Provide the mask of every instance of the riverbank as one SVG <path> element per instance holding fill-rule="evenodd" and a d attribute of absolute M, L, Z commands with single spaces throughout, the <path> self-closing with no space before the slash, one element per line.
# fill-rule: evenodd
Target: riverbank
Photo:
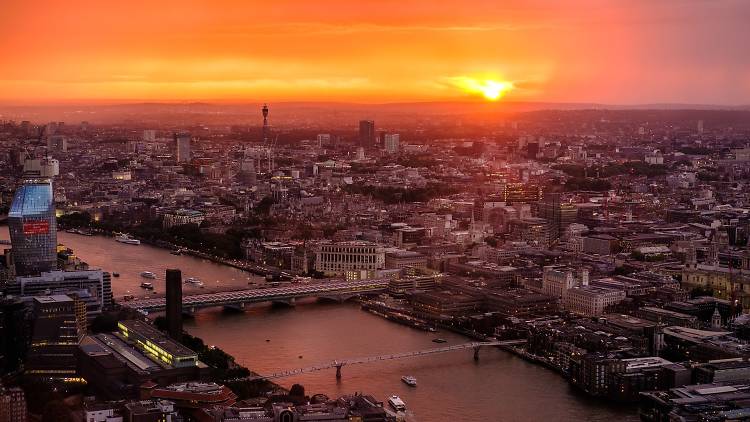
<path fill-rule="evenodd" d="M 401 306 L 389 305 L 380 301 L 360 301 L 361 308 L 366 311 L 381 318 L 417 329 L 423 329 L 430 326 L 432 332 L 436 328 L 455 333 L 477 341 L 487 341 L 496 340 L 496 338 L 448 324 L 443 321 L 426 319 L 423 314 L 419 314 L 422 318 L 416 318 L 415 313 Z M 571 382 L 569 375 L 547 358 L 531 353 L 521 346 L 501 345 L 496 347 L 528 362 L 554 372 L 558 376 L 582 393 L 595 400 L 605 401 L 598 396 L 593 395 Z"/>
<path fill-rule="evenodd" d="M 374 361 L 368 364 L 343 366 L 341 379 L 336 379 L 334 369 L 307 372 L 273 380 L 288 389 L 294 384 L 304 385 L 307 391 L 335 397 L 361 391 L 383 399 L 395 394 L 401 397 L 418 418 L 423 421 L 500 420 L 542 421 L 546 420 L 635 421 L 638 415 L 630 409 L 618 408 L 600 400 L 592 400 L 572 387 L 560 376 L 498 348 L 481 349 L 479 362 L 473 359 L 473 349 L 468 349 L 404 359 Z M 237 362 L 262 374 L 269 374 L 328 365 L 334 361 L 411 352 L 468 343 L 467 336 L 445 329 L 437 334 L 414 329 L 363 311 L 358 303 L 300 302 L 294 307 L 276 307 L 268 306 L 246 309 L 244 313 L 228 313 L 218 309 L 207 309 L 196 313 L 193 319 L 185 321 L 185 330 L 205 340 L 207 344 L 215 344 L 237 358 Z M 405 374 L 418 378 L 418 387 L 412 388 L 400 381 Z M 438 336 L 447 341 L 438 346 L 432 341 Z"/>
<path fill-rule="evenodd" d="M 291 275 L 278 268 L 251 263 L 243 260 L 227 258 L 199 250 L 189 248 L 179 244 L 159 239 L 154 239 L 139 237 L 137 239 L 144 244 L 164 249 L 170 251 L 199 258 L 209 260 L 215 263 L 225 265 L 248 272 L 255 275 L 266 277 L 291 277 Z M 87 234 L 76 232 L 71 232 L 66 230 L 67 233 L 85 236 L 97 235 L 107 237 L 114 237 L 121 232 L 117 230 L 109 230 L 97 228 L 87 228 Z M 71 227 L 70 229 L 80 229 Z M 64 226 L 59 229 L 64 229 Z"/>

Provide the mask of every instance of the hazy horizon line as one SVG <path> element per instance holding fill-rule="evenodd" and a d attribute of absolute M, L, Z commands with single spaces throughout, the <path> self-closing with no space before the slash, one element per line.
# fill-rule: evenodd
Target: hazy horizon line
<path fill-rule="evenodd" d="M 32 102 L 0 100 L 0 107 L 49 107 L 84 106 L 173 105 L 193 105 L 234 106 L 266 104 L 308 104 L 331 105 L 371 106 L 410 105 L 465 104 L 469 105 L 501 108 L 505 106 L 520 105 L 540 105 L 581 106 L 601 108 L 611 107 L 622 108 L 642 108 L 646 107 L 661 108 L 685 107 L 685 109 L 698 108 L 724 108 L 733 109 L 750 107 L 750 103 L 710 103 L 664 102 L 624 103 L 588 101 L 538 101 L 532 100 L 488 101 L 476 99 L 416 100 L 369 102 L 334 100 L 284 100 L 274 101 L 252 100 L 215 99 L 205 100 L 153 100 L 139 99 L 135 100 L 123 99 L 77 99 L 75 100 L 57 100 Z"/>

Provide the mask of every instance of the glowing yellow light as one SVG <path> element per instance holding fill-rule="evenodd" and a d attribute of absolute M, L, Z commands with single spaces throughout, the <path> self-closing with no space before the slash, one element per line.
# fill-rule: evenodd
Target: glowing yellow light
<path fill-rule="evenodd" d="M 487 79 L 478 79 L 467 77 L 458 77 L 452 78 L 452 82 L 458 87 L 469 93 L 474 93 L 483 95 L 485 98 L 491 101 L 495 101 L 501 98 L 508 92 L 514 88 L 513 83 L 508 81 L 499 81 Z"/>

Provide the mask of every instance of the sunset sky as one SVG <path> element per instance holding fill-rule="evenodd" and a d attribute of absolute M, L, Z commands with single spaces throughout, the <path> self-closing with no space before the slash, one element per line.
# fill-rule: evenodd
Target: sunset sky
<path fill-rule="evenodd" d="M 512 84 L 499 101 L 595 102 L 617 104 L 670 103 L 715 104 L 750 104 L 750 0 L 568 0 L 564 1 L 438 0 L 197 1 L 193 0 L 66 1 L 2 0 L 0 15 L 0 100 L 4 103 L 44 103 L 64 101 L 193 101 L 335 101 L 372 102 L 452 100 L 479 97 L 481 93 L 466 87 L 488 80 Z"/>

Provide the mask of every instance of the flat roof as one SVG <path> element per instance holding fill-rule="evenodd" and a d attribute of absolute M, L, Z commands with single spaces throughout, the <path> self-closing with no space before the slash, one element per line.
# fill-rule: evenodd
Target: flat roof
<path fill-rule="evenodd" d="M 171 354 L 175 357 L 193 356 L 193 357 L 197 356 L 197 353 L 177 342 L 171 339 L 150 325 L 136 320 L 127 320 L 125 321 L 120 321 L 119 324 L 123 325 L 128 331 L 141 336 L 152 342 Z"/>
<path fill-rule="evenodd" d="M 38 296 L 34 297 L 34 300 L 40 303 L 45 303 L 43 304 L 52 303 L 64 303 L 74 301 L 69 296 L 65 295 L 52 295 L 48 296 Z"/>

